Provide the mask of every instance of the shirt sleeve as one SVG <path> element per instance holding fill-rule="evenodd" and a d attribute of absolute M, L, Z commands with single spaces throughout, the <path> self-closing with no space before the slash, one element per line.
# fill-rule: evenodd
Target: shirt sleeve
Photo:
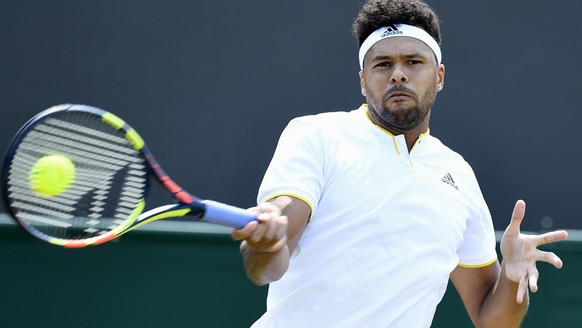
<path fill-rule="evenodd" d="M 303 200 L 310 206 L 313 214 L 320 197 L 323 184 L 323 150 L 321 145 L 320 132 L 312 115 L 292 120 L 282 132 L 272 159 L 265 174 L 258 192 L 257 201 L 260 203 L 281 195 L 289 195 Z"/>
<path fill-rule="evenodd" d="M 463 242 L 458 250 L 459 262 L 459 266 L 471 268 L 476 268 L 488 266 L 497 260 L 496 244 L 496 240 L 494 228 L 490 212 L 482 194 L 473 172 L 471 171 L 474 186 L 473 193 L 473 199 L 474 209 L 473 216 L 467 221 L 467 228 L 465 232 Z"/>

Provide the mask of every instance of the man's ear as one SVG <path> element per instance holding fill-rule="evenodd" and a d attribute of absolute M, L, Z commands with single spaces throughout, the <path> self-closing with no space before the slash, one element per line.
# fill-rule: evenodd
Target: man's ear
<path fill-rule="evenodd" d="M 365 97 L 367 96 L 366 94 L 366 90 L 364 78 L 363 71 L 360 71 L 359 74 L 361 90 L 361 94 Z"/>
<path fill-rule="evenodd" d="M 445 68 L 446 67 L 442 64 L 440 64 L 438 69 L 437 76 L 437 92 L 441 91 L 444 87 Z"/>

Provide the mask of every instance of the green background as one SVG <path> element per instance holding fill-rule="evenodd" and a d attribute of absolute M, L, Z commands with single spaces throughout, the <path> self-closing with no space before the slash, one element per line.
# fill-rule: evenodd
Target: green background
<path fill-rule="evenodd" d="M 0 276 L 3 282 L 0 303 L 1 327 L 190 327 L 249 327 L 264 311 L 266 287 L 257 287 L 247 280 L 238 251 L 238 243 L 231 240 L 224 230 L 194 223 L 155 223 L 130 233 L 111 243 L 89 248 L 72 250 L 49 245 L 30 237 L 10 222 L 3 220 L 0 226 Z M 569 241 L 559 243 L 547 249 L 557 252 L 566 264 L 559 271 L 546 264 L 540 264 L 540 290 L 534 295 L 523 327 L 577 327 L 582 319 L 582 285 L 579 281 L 582 274 L 582 243 L 574 230 Z M 454 288 L 450 287 L 438 308 L 433 327 L 472 327 Z"/>

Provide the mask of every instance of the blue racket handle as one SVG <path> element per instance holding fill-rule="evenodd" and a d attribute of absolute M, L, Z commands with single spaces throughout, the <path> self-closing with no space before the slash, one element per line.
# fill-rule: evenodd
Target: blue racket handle
<path fill-rule="evenodd" d="M 243 227 L 248 223 L 256 220 L 256 214 L 237 207 L 210 200 L 203 200 L 202 202 L 205 206 L 205 211 L 200 220 L 206 222 L 212 223 L 239 229 Z"/>

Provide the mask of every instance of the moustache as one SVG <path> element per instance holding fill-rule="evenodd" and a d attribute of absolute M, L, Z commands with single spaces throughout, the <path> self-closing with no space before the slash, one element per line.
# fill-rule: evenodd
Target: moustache
<path fill-rule="evenodd" d="M 416 98 L 416 93 L 412 90 L 401 84 L 397 84 L 390 88 L 384 95 L 384 99 L 388 98 L 391 94 L 395 93 L 400 92 L 408 94 L 413 97 Z"/>

